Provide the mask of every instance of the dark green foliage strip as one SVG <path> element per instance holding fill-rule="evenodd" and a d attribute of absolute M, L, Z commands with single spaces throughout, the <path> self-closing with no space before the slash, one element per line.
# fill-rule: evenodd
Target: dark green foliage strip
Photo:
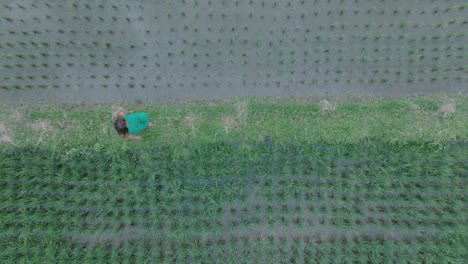
<path fill-rule="evenodd" d="M 327 262 L 340 263 L 346 261 L 366 262 L 399 261 L 440 263 L 463 262 L 467 236 L 466 217 L 467 144 L 459 142 L 447 143 L 441 148 L 419 143 L 392 144 L 369 140 L 350 145 L 317 144 L 300 146 L 280 146 L 267 141 L 246 151 L 232 144 L 222 143 L 186 146 L 177 148 L 162 146 L 111 154 L 95 152 L 65 160 L 63 153 L 45 153 L 39 149 L 2 149 L 0 156 L 0 214 L 2 218 L 0 226 L 0 263 L 31 262 L 105 262 L 143 262 L 147 261 L 197 263 L 243 261 L 254 263 L 262 261 L 281 263 Z"/>
<path fill-rule="evenodd" d="M 164 100 L 172 98 L 214 98 L 238 96 L 286 96 L 352 93 L 357 94 L 402 94 L 465 91 L 466 81 L 467 4 L 464 0 L 415 2 L 409 1 L 263 1 L 150 1 L 90 1 L 74 0 L 69 1 L 3 1 L 0 5 L 0 89 L 3 100 L 85 101 L 99 102 L 117 100 Z"/>

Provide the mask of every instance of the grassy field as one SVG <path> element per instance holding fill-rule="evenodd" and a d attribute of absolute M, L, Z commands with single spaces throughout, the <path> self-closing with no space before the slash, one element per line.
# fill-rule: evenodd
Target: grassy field
<path fill-rule="evenodd" d="M 90 106 L 64 105 L 0 106 L 0 185 L 2 189 L 0 196 L 0 263 L 74 262 L 179 263 L 366 263 L 384 262 L 463 263 L 466 258 L 467 229 L 466 194 L 468 143 L 468 98 L 437 96 L 395 99 L 355 98 L 297 99 L 252 99 L 212 102 L 195 102 L 137 105 L 104 105 Z M 149 112 L 156 127 L 144 132 L 141 141 L 121 140 L 113 129 L 112 116 L 121 108 Z"/>
<path fill-rule="evenodd" d="M 294 99 L 251 99 L 203 102 L 160 103 L 133 105 L 126 104 L 112 105 L 0 105 L 0 144 L 22 147 L 31 146 L 49 149 L 73 149 L 77 151 L 100 150 L 116 151 L 158 145 L 170 145 L 181 146 L 195 143 L 230 142 L 247 145 L 270 139 L 277 143 L 288 144 L 293 143 L 297 144 L 317 142 L 340 143 L 355 143 L 364 139 L 375 138 L 383 141 L 396 142 L 418 141 L 436 144 L 453 140 L 466 141 L 468 137 L 468 97 L 451 97 L 441 96 L 392 99 L 357 97 L 314 99 L 310 98 Z M 143 140 L 139 142 L 118 141 L 118 136 L 113 127 L 113 115 L 122 108 L 131 110 L 148 112 L 156 127 L 142 134 Z"/>

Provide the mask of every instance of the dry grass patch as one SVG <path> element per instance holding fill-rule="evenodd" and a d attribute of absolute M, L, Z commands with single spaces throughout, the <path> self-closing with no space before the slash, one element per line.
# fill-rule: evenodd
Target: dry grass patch
<path fill-rule="evenodd" d="M 232 129 L 238 128 L 239 126 L 239 122 L 234 117 L 230 116 L 224 116 L 222 117 L 222 121 L 225 131 L 225 133 L 230 133 L 228 132 Z"/>
<path fill-rule="evenodd" d="M 34 130 L 36 130 L 42 132 L 53 132 L 57 130 L 52 126 L 51 126 L 49 122 L 45 120 L 40 120 L 42 121 L 37 121 L 28 123 L 28 127 Z"/>
<path fill-rule="evenodd" d="M 199 116 L 196 115 L 192 113 L 190 113 L 184 117 L 183 121 L 187 127 L 189 127 L 193 134 L 196 130 L 196 126 L 199 121 Z"/>
<path fill-rule="evenodd" d="M 445 118 L 448 117 L 452 116 L 456 111 L 455 104 L 453 103 L 449 103 L 442 105 L 438 111 L 441 116 Z"/>
<path fill-rule="evenodd" d="M 36 144 L 40 144 L 43 142 L 45 134 L 49 138 L 52 136 L 57 129 L 50 125 L 49 121 L 43 120 L 40 121 L 30 122 L 27 125 L 30 129 L 41 132 L 40 133 L 38 140 L 37 138 Z"/>
<path fill-rule="evenodd" d="M 12 138 L 10 133 L 8 131 L 4 123 L 2 122 L 0 122 L 0 142 L 16 146 L 16 145 Z"/>
<path fill-rule="evenodd" d="M 117 119 L 117 116 L 120 111 L 124 111 L 124 108 L 120 106 L 118 106 L 112 105 L 111 108 L 111 115 L 113 120 Z"/>
<path fill-rule="evenodd" d="M 230 130 L 239 128 L 240 127 L 247 124 L 248 118 L 248 112 L 247 103 L 243 101 L 241 101 L 236 103 L 235 108 L 236 106 L 236 111 L 235 116 L 223 116 L 221 119 L 226 133 L 229 133 Z"/>
<path fill-rule="evenodd" d="M 336 106 L 327 101 L 327 100 L 324 99 L 319 102 L 320 111 L 321 110 L 323 112 L 332 112 L 336 110 Z"/>
<path fill-rule="evenodd" d="M 14 140 L 13 141 L 14 135 L 20 125 L 24 123 L 24 113 L 23 115 L 24 110 L 22 109 L 16 109 L 11 112 L 7 115 L 3 117 L 0 117 L 3 120 L 0 120 L 0 142 L 12 145 L 17 146 Z"/>
<path fill-rule="evenodd" d="M 237 111 L 236 120 L 242 125 L 243 125 L 247 123 L 247 112 L 248 114 L 247 104 L 245 101 L 241 101 L 236 103 L 236 113 Z"/>

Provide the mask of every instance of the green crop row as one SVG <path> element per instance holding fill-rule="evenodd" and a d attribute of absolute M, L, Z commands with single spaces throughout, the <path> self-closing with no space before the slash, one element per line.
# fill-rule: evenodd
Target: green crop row
<path fill-rule="evenodd" d="M 464 81 L 467 79 L 459 76 L 435 76 L 425 78 L 421 77 L 401 78 L 372 78 L 368 79 L 364 78 L 358 78 L 350 79 L 346 78 L 318 79 L 314 78 L 310 80 L 300 79 L 292 79 L 280 81 L 249 81 L 243 80 L 242 84 L 246 86 L 255 87 L 261 86 L 266 88 L 273 87 L 281 87 L 293 85 L 305 85 L 312 86 L 322 84 L 326 85 L 343 83 L 350 84 L 399 84 L 404 83 L 408 84 L 450 81 Z M 180 87 L 189 87 L 193 88 L 198 87 L 211 88 L 213 87 L 220 88 L 224 86 L 232 87 L 232 81 L 218 82 L 205 81 L 203 82 L 179 82 L 177 83 L 167 82 L 160 85 L 149 85 L 146 83 L 128 83 L 124 84 L 120 83 L 98 84 L 90 84 L 85 86 L 89 88 L 123 88 L 134 89 L 139 88 L 143 89 L 147 88 L 156 89 L 163 87 L 169 88 Z M 0 85 L 0 89 L 9 90 L 43 89 L 50 88 L 57 89 L 61 88 L 84 87 L 84 85 L 77 83 L 68 83 L 64 84 L 6 84 Z M 98 79 L 92 77 L 90 79 Z"/>
<path fill-rule="evenodd" d="M 343 35 L 331 34 L 323 35 L 325 34 L 315 33 L 296 36 L 302 38 L 305 43 L 311 40 L 328 43 L 354 41 L 368 42 L 373 41 L 378 43 L 393 40 L 404 41 L 408 43 L 432 41 L 457 40 L 466 37 L 467 33 L 452 33 L 444 34 L 422 35 L 416 36 L 405 33 L 401 34 L 392 34 L 388 35 L 371 33 L 363 34 Z M 145 41 L 137 41 L 125 43 L 113 43 L 110 41 L 103 41 L 91 40 L 87 42 L 70 40 L 66 41 L 60 40 L 37 41 L 27 40 L 16 40 L 13 42 L 1 42 L 0 48 L 14 48 L 18 47 L 25 48 L 29 46 L 37 48 L 66 47 L 71 46 L 103 48 L 107 49 L 120 48 L 127 48 L 129 49 L 142 48 L 152 43 Z M 232 46 L 236 44 L 248 45 L 250 41 L 246 38 L 237 40 L 225 37 L 213 39 L 205 39 L 204 42 L 208 43 L 215 42 L 219 43 L 224 42 Z M 270 47 L 291 41 L 294 42 L 297 38 L 292 38 L 284 32 L 284 36 L 273 40 L 263 40 Z M 190 40 L 186 39 L 182 39 L 180 43 L 194 47 L 203 43 L 203 40 L 197 39 Z M 256 46 L 262 48 L 261 40 L 256 40 Z M 172 41 L 168 41 L 170 47 L 176 44 Z M 224 28 L 219 28 L 220 33 L 224 33 Z M 82 32 L 74 32 L 74 34 L 81 35 Z M 161 45 L 157 42 L 154 42 L 157 46 Z M 400 49 L 396 47 L 394 49 Z"/>
<path fill-rule="evenodd" d="M 414 10 L 401 8 L 391 9 L 384 8 L 384 9 L 374 7 L 372 8 L 353 9 L 353 15 L 360 15 L 361 11 L 367 15 L 376 13 L 380 15 L 390 14 L 395 16 L 400 14 L 409 15 L 416 12 Z M 74 2 L 65 4 L 67 7 L 71 7 L 75 9 L 80 9 L 89 11 L 93 9 L 104 9 L 109 8 L 118 11 L 120 6 L 113 4 L 108 5 L 100 4 L 91 5 L 88 3 L 78 4 Z M 418 13 L 422 15 L 429 14 L 447 13 L 453 11 L 463 11 L 467 5 L 451 5 L 451 6 L 439 8 L 420 10 Z M 266 5 L 266 1 L 262 1 L 258 6 L 265 8 L 279 8 L 280 6 L 284 6 L 290 8 L 294 6 L 304 6 L 305 1 L 301 1 L 299 4 L 295 4 L 291 1 L 287 2 L 287 4 L 279 4 L 275 1 L 270 6 Z M 18 4 L 15 6 L 7 4 L 3 4 L 3 7 L 11 11 L 16 8 L 24 10 L 31 8 L 40 8 L 42 7 L 34 3 L 30 3 L 29 6 Z M 350 11 L 348 7 L 343 7 L 337 10 L 317 10 L 315 14 L 318 14 L 322 12 L 328 15 L 335 14 L 343 15 Z M 144 7 L 141 5 L 133 5 L 125 4 L 120 7 L 122 10 L 124 6 L 126 10 L 137 8 L 143 11 Z M 195 7 L 199 6 L 199 1 L 196 0 L 190 3 Z M 55 6 L 48 4 L 44 4 L 44 7 L 52 8 Z M 234 4 L 235 7 L 239 6 L 240 1 L 235 1 Z M 188 5 L 188 1 L 182 1 L 181 5 Z M 208 1 L 206 6 L 211 6 L 213 1 Z M 254 1 L 249 1 L 248 4 L 250 6 L 254 5 Z M 226 5 L 227 2 L 221 1 L 222 6 Z M 64 7 L 62 3 L 54 7 Z M 358 1 L 354 1 L 354 5 L 358 3 Z M 343 4 L 343 0 L 338 3 Z"/>

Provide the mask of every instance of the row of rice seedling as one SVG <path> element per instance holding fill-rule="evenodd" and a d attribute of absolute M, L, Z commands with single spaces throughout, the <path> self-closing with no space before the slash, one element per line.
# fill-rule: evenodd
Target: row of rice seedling
<path fill-rule="evenodd" d="M 410 72 L 404 75 L 399 71 L 395 71 L 399 77 L 395 78 L 389 75 L 379 78 L 368 78 L 364 77 L 358 78 L 344 78 L 340 77 L 332 78 L 317 78 L 309 79 L 293 76 L 288 79 L 278 81 L 262 79 L 253 80 L 244 79 L 239 81 L 242 85 L 252 87 L 279 87 L 295 85 L 311 85 L 340 83 L 353 84 L 383 84 L 398 83 L 402 84 L 443 82 L 444 81 L 462 81 L 466 79 L 458 74 L 462 70 L 456 70 L 451 73 L 449 69 L 439 69 L 440 74 L 427 73 L 428 76 L 422 76 L 421 71 L 415 72 Z M 6 83 L 0 85 L 0 89 L 5 89 L 9 90 L 16 89 L 38 89 L 53 88 L 57 89 L 62 88 L 78 87 L 107 88 L 127 88 L 132 89 L 141 88 L 139 89 L 149 88 L 156 89 L 161 87 L 176 88 L 174 87 L 210 88 L 215 87 L 219 88 L 222 86 L 229 87 L 233 84 L 231 80 L 220 81 L 214 80 L 192 81 L 173 83 L 169 81 L 162 84 L 156 84 L 150 85 L 146 82 L 141 82 L 115 83 L 112 81 L 107 81 L 112 75 L 107 75 L 101 76 L 91 75 L 90 80 L 99 80 L 100 83 L 85 85 L 79 83 L 78 80 L 87 78 L 86 76 L 77 78 L 78 82 L 70 83 L 22 84 L 10 84 Z M 23 77 L 20 76 L 14 80 L 23 80 L 29 77 Z M 321 75 L 328 76 L 327 71 L 324 71 Z M 48 77 L 44 77 L 43 80 L 48 80 Z M 336 72 L 342 72 L 339 68 Z M 28 78 L 33 81 L 36 78 Z M 127 77 L 131 79 L 135 77 Z M 345 73 L 347 75 L 352 73 Z M 334 70 L 329 72 L 335 72 Z"/>
<path fill-rule="evenodd" d="M 373 48 L 375 52 L 380 50 L 390 43 L 388 41 L 402 42 L 414 45 L 414 43 L 423 42 L 421 48 L 438 42 L 445 43 L 446 40 L 458 40 L 465 37 L 466 33 L 448 33 L 444 35 L 437 34 L 431 35 L 423 35 L 413 34 L 410 36 L 405 30 L 398 34 L 376 34 L 367 32 L 351 34 L 323 34 L 312 30 L 304 33 L 298 32 L 290 32 L 286 31 L 274 39 L 268 37 L 256 36 L 252 37 L 248 35 L 236 38 L 226 34 L 224 28 L 218 28 L 219 33 L 215 33 L 209 38 L 201 39 L 196 36 L 192 38 L 171 39 L 166 42 L 148 40 L 138 41 L 122 41 L 121 38 L 124 33 L 120 33 L 119 36 L 112 37 L 113 33 L 109 33 L 104 40 L 96 38 L 102 38 L 104 34 L 100 31 L 89 36 L 87 41 L 81 40 L 73 40 L 69 39 L 65 40 L 56 39 L 56 34 L 52 32 L 44 33 L 43 41 L 38 37 L 34 41 L 30 40 L 27 33 L 21 33 L 26 36 L 24 40 L 18 37 L 12 41 L 5 41 L 0 44 L 0 48 L 10 50 L 24 49 L 29 52 L 33 48 L 46 50 L 52 48 L 56 48 L 69 49 L 75 47 L 84 47 L 114 51 L 119 48 L 133 49 L 142 48 L 149 46 L 174 48 L 180 46 L 184 46 L 196 51 L 198 46 L 202 47 L 206 44 L 222 44 L 230 47 L 245 46 L 261 48 L 264 47 L 280 47 L 293 45 L 297 47 L 304 46 L 299 43 L 294 43 L 300 40 L 306 43 L 311 42 L 324 45 L 338 45 L 337 49 L 341 49 L 340 43 L 351 43 L 354 45 L 362 45 L 363 42 L 368 45 L 372 44 L 377 46 Z M 63 32 L 58 34 L 77 35 L 87 35 L 91 33 L 87 31 L 71 31 L 69 32 Z M 177 53 L 171 52 L 167 55 L 172 56 L 179 54 L 184 55 L 192 55 L 186 50 L 180 50 Z M 322 48 L 326 54 L 331 52 L 330 48 Z M 271 31 L 272 38 L 278 34 L 278 33 Z M 393 49 L 401 49 L 401 47 L 392 46 Z M 155 33 L 148 32 L 149 38 Z M 36 34 L 31 33 L 31 35 L 42 35 L 37 31 Z M 26 57 L 27 55 L 20 54 L 21 57 Z M 17 36 L 15 32 L 11 37 Z M 211 27 L 208 32 L 212 32 Z M 51 37 L 55 39 L 50 40 Z"/>
<path fill-rule="evenodd" d="M 366 83 L 372 84 L 399 83 L 429 82 L 449 80 L 461 80 L 465 79 L 456 73 L 454 73 L 450 75 L 446 74 L 442 75 L 422 77 L 396 77 L 396 79 L 391 76 L 388 76 L 380 78 L 370 78 L 365 77 L 359 78 L 324 78 L 304 79 L 295 77 L 291 79 L 277 81 L 271 80 L 266 81 L 259 79 L 252 81 L 248 81 L 244 79 L 238 82 L 245 86 L 255 87 L 260 86 L 264 87 L 292 85 L 306 85 L 337 83 L 345 83 L 349 84 Z M 221 86 L 232 87 L 234 81 L 226 80 L 222 82 L 210 80 L 198 81 L 190 81 L 174 83 L 169 81 L 156 85 L 157 84 L 150 85 L 146 82 L 139 83 L 137 82 L 130 82 L 125 84 L 119 83 L 113 83 L 106 80 L 111 76 L 100 79 L 93 75 L 90 79 L 95 80 L 101 79 L 99 83 L 86 85 L 89 87 L 98 87 L 107 88 L 111 87 L 124 88 L 141 88 L 152 87 L 150 88 L 166 87 L 170 88 L 177 87 L 206 87 L 204 88 L 215 87 L 220 88 Z M 7 89 L 45 88 L 76 87 L 85 87 L 79 83 L 63 83 L 61 84 L 29 84 L 17 85 L 19 84 L 3 85 L 2 88 Z M 84 79 L 88 77 L 82 76 L 85 78 L 77 78 L 80 79 Z M 323 75 L 327 76 L 329 74 L 326 73 Z M 338 69 L 337 72 L 342 70 Z"/>
<path fill-rule="evenodd" d="M 191 7 L 198 6 L 202 4 L 209 6 L 219 4 L 223 6 L 239 6 L 244 4 L 250 6 L 273 7 L 293 7 L 297 6 L 314 5 L 311 3 L 307 3 L 307 1 L 282 1 L 275 1 L 271 3 L 267 1 L 255 1 L 251 0 L 245 3 L 241 1 L 237 0 L 231 3 L 224 1 L 220 3 L 216 3 L 215 1 L 209 1 L 205 3 L 201 3 L 200 1 L 192 1 L 182 0 L 177 3 L 183 6 L 189 5 Z M 108 8 L 116 10 L 120 8 L 129 10 L 133 8 L 144 9 L 144 5 L 140 4 L 132 3 L 121 4 L 111 3 L 101 4 L 103 3 L 83 3 L 79 1 L 68 1 L 70 2 L 57 4 L 60 6 L 66 5 L 76 9 L 87 10 L 91 10 L 94 8 L 102 8 L 100 9 Z M 47 7 L 51 9 L 52 5 L 48 3 L 6 3 L 2 6 L 10 11 L 16 8 L 20 9 L 37 8 Z M 447 7 L 441 8 L 434 7 L 434 13 L 443 12 L 449 12 L 453 10 L 463 10 L 467 6 L 465 5 L 457 3 L 455 4 L 451 3 Z M 401 12 L 406 13 L 410 12 L 409 8 L 407 12 L 405 8 L 394 8 L 392 13 L 396 14 Z M 376 7 L 366 9 L 371 12 L 379 9 Z M 359 0 L 352 2 L 351 5 L 359 5 Z M 335 1 L 335 2 L 341 4 L 345 2 L 344 0 Z M 330 3 L 334 1 L 327 1 Z M 386 8 L 382 9 L 386 11 Z"/>

